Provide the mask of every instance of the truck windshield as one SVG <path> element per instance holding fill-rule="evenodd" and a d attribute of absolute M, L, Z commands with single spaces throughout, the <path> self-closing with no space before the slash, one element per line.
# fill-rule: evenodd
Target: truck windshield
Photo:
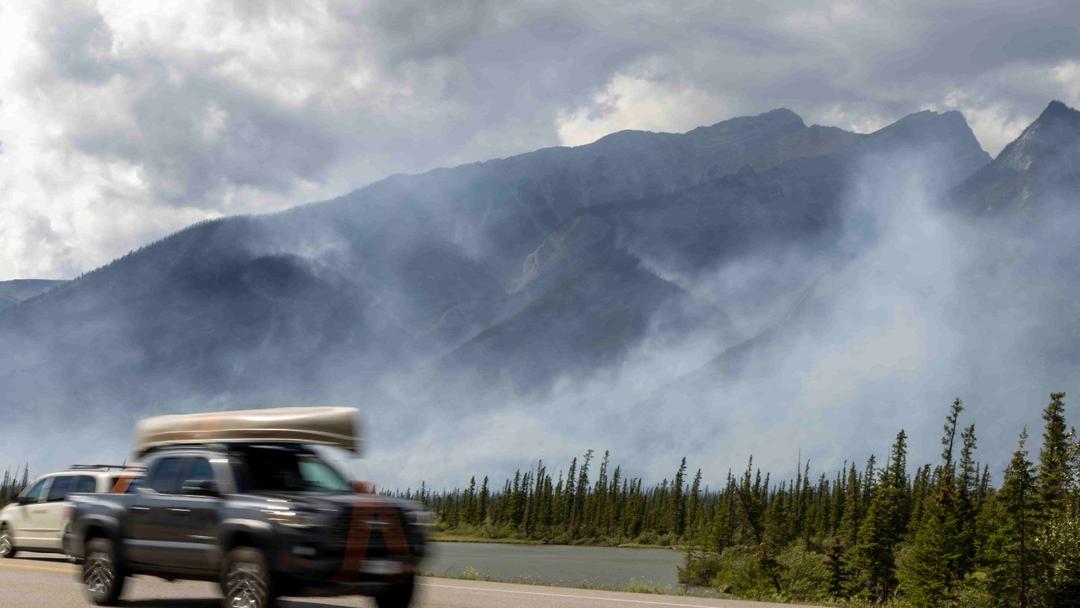
<path fill-rule="evenodd" d="M 244 493 L 266 491 L 339 493 L 352 491 L 351 483 L 329 465 L 313 453 L 290 447 L 260 445 L 241 448 L 231 458 L 239 492 Z"/>

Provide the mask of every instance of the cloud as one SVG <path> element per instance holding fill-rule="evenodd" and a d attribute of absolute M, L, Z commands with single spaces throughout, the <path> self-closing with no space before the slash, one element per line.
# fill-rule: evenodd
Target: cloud
<path fill-rule="evenodd" d="M 723 111 L 723 102 L 689 85 L 665 82 L 652 74 L 647 73 L 637 77 L 619 74 L 594 98 L 590 106 L 558 114 L 558 132 L 561 143 L 572 146 L 590 143 L 610 133 L 627 129 L 674 132 L 687 131 L 708 121 Z"/>
<path fill-rule="evenodd" d="M 0 6 L 0 278 L 72 276 L 197 219 L 237 213 L 262 212 L 338 195 L 386 175 L 503 156 L 560 143 L 582 143 L 616 129 L 678 130 L 785 105 L 812 121 L 866 132 L 924 107 L 962 110 L 987 149 L 995 153 L 1052 98 L 1080 105 L 1078 23 L 1080 5 L 1048 0 L 1029 4 L 919 1 L 885 5 L 871 2 L 681 3 L 677 10 L 667 3 L 526 1 L 380 2 L 358 6 L 327 1 L 296 4 L 235 2 L 96 2 L 60 1 Z"/>

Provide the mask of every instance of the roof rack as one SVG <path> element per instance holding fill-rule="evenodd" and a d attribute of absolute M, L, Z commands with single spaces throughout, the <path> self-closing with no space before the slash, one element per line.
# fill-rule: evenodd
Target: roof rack
<path fill-rule="evenodd" d="M 69 467 L 70 470 L 110 470 L 115 469 L 122 470 L 130 467 L 127 465 L 119 465 L 97 464 L 76 464 Z"/>

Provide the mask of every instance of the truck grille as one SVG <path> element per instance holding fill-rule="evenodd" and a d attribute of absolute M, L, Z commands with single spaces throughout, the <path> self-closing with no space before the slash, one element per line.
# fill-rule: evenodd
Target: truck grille
<path fill-rule="evenodd" d="M 360 507 L 355 519 L 353 515 L 357 508 L 348 507 L 343 509 L 331 533 L 331 545 L 336 548 L 364 549 L 363 553 L 369 558 L 378 558 L 387 557 L 391 552 L 388 541 L 404 542 L 409 553 L 415 553 L 417 547 L 409 526 L 401 511 L 392 507 L 370 510 Z M 355 524 L 356 530 L 351 530 Z"/>

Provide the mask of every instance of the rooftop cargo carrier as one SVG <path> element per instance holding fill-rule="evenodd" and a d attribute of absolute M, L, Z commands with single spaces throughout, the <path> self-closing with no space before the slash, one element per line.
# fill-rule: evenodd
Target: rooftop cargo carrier
<path fill-rule="evenodd" d="M 155 448 L 172 445 L 241 442 L 262 442 L 316 444 L 338 447 L 359 455 L 358 410 L 350 407 L 290 407 L 160 416 L 144 419 L 137 424 L 135 438 L 135 454 L 137 458 Z"/>

